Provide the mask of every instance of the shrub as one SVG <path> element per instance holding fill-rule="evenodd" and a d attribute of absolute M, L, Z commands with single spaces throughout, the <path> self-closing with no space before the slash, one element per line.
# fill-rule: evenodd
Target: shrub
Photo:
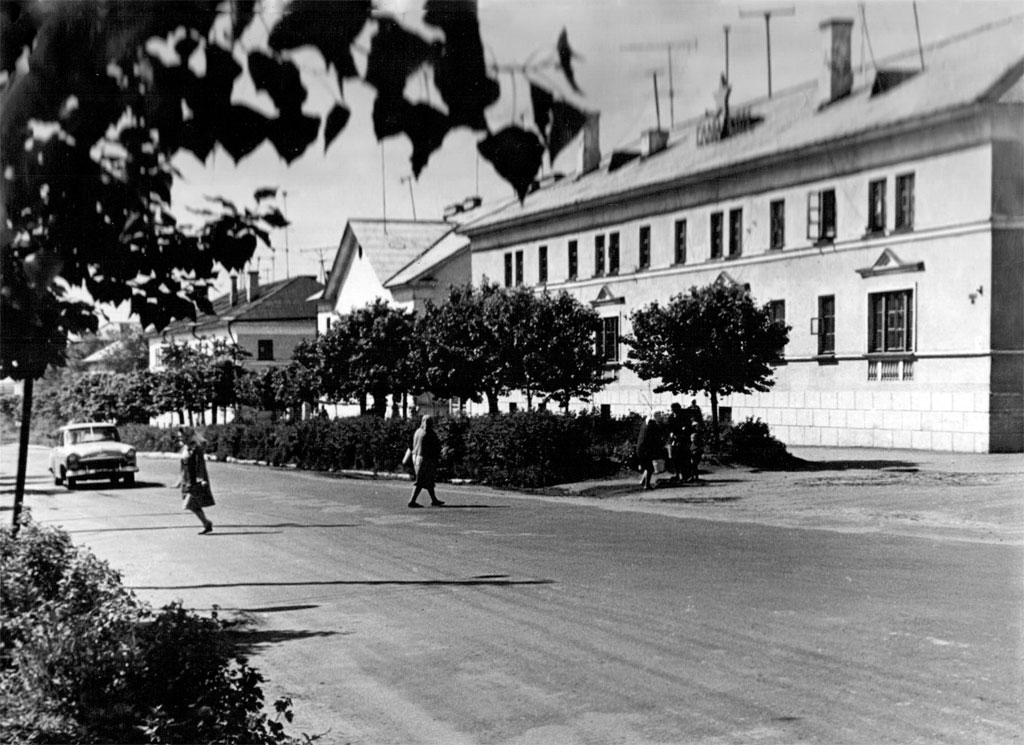
<path fill-rule="evenodd" d="M 8 527 L 0 532 L 0 741 L 15 743 L 75 742 L 134 743 L 291 743 L 281 723 L 263 712 L 262 676 L 230 653 L 218 617 L 202 618 L 176 604 L 155 613 L 123 586 L 120 574 L 83 548 L 76 548 L 63 530 L 41 527 L 26 518 L 16 540 Z M 277 701 L 275 714 L 291 721 L 290 701 Z"/>
<path fill-rule="evenodd" d="M 719 443 L 717 455 L 719 459 L 729 462 L 735 462 L 758 467 L 775 467 L 785 465 L 791 458 L 783 443 L 773 437 L 767 424 L 759 419 L 750 417 L 743 421 L 735 424 L 724 424 L 719 426 Z"/>

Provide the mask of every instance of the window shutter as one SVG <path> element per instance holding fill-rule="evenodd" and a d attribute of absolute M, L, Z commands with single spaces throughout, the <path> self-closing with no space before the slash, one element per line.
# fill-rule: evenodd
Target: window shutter
<path fill-rule="evenodd" d="M 807 238 L 811 240 L 818 240 L 821 236 L 820 232 L 821 214 L 821 197 L 820 192 L 809 192 L 808 197 L 807 222 Z"/>

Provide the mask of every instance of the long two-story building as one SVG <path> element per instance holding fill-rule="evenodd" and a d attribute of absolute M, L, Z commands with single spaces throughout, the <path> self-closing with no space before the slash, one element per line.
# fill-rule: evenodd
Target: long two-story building
<path fill-rule="evenodd" d="M 1024 21 L 1016 17 L 925 49 L 923 70 L 916 50 L 860 75 L 851 66 L 851 20 L 835 19 L 821 24 L 824 63 L 816 81 L 733 107 L 724 86 L 716 110 L 668 131 L 645 132 L 636 151 L 599 155 L 596 122 L 583 131 L 578 174 L 556 180 L 462 228 L 471 239 L 472 280 L 564 290 L 597 309 L 604 325 L 598 343 L 607 359 L 609 384 L 593 402 L 616 414 L 667 408 L 671 398 L 621 365 L 629 349 L 621 341 L 634 310 L 716 280 L 740 283 L 793 328 L 771 392 L 728 396 L 720 402 L 731 419 L 762 418 L 788 444 L 886 447 L 977 452 L 1024 452 L 1024 77 Z"/>

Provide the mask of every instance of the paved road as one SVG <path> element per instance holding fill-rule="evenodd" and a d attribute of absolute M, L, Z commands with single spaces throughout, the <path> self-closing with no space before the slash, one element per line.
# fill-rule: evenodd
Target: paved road
<path fill-rule="evenodd" d="M 407 486 L 396 482 L 343 480 L 239 465 L 210 464 L 217 500 L 214 535 L 199 537 L 197 520 L 176 508 L 173 461 L 144 459 L 137 489 L 96 487 L 70 493 L 42 478 L 40 453 L 33 453 L 29 503 L 37 520 L 61 525 L 125 573 L 127 582 L 155 605 L 180 597 L 188 605 L 247 617 L 254 662 L 269 679 L 268 697 L 286 693 L 294 697 L 299 731 L 327 731 L 330 743 L 1004 743 L 1024 740 L 1024 627 L 1024 547 L 1004 544 L 875 532 L 866 534 L 670 516 L 626 509 L 598 509 L 575 500 L 542 499 L 471 487 L 444 487 L 449 508 L 406 510 Z M 9 505 L 9 479 L 5 478 L 3 506 Z"/>

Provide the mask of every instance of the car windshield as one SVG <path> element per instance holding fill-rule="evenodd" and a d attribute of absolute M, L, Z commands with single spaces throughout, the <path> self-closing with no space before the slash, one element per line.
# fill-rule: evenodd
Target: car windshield
<path fill-rule="evenodd" d="M 68 431 L 69 437 L 69 444 L 76 444 L 92 442 L 109 441 L 120 441 L 116 427 L 112 426 L 97 426 L 97 427 L 73 429 Z"/>

